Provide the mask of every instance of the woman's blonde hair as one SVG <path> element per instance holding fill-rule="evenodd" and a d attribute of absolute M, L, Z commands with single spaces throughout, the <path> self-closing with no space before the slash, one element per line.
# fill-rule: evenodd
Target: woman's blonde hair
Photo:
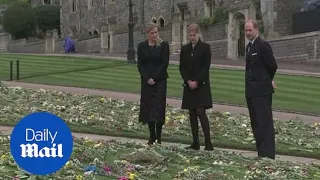
<path fill-rule="evenodd" d="M 187 28 L 187 32 L 189 33 L 192 32 L 196 34 L 197 34 L 198 39 L 202 41 L 203 41 L 203 39 L 202 34 L 201 34 L 199 25 L 195 23 L 190 24 Z"/>
<path fill-rule="evenodd" d="M 152 22 L 150 22 L 146 24 L 144 30 L 145 28 L 145 32 L 148 33 L 155 28 L 158 28 L 158 25 Z M 158 36 L 160 35 L 158 35 L 156 43 L 157 46 L 160 46 L 160 44 L 163 40 Z"/>

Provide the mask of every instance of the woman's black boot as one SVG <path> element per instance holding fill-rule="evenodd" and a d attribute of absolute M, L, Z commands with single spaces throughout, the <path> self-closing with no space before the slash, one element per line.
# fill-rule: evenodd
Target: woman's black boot
<path fill-rule="evenodd" d="M 155 123 L 153 122 L 148 122 L 149 129 L 150 135 L 148 143 L 148 145 L 153 145 L 157 138 L 156 136 L 155 129 Z"/>
<path fill-rule="evenodd" d="M 162 123 L 157 123 L 156 126 L 156 133 L 157 143 L 160 144 L 161 144 L 162 129 L 163 125 Z"/>

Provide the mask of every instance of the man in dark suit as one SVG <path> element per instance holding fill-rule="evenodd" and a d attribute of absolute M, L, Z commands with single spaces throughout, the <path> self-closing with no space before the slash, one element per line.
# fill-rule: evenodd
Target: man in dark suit
<path fill-rule="evenodd" d="M 245 32 L 246 36 L 250 42 L 248 44 L 246 48 L 246 60 L 245 83 L 245 92 L 246 100 L 250 116 L 252 129 L 256 142 L 256 146 L 258 153 L 258 157 L 266 157 L 271 159 L 275 159 L 275 133 L 273 121 L 272 106 L 272 96 L 276 87 L 276 85 L 273 80 L 277 69 L 277 64 L 274 57 L 272 49 L 269 43 L 260 38 L 258 34 L 259 32 L 258 23 L 253 20 L 248 20 L 245 25 Z"/>

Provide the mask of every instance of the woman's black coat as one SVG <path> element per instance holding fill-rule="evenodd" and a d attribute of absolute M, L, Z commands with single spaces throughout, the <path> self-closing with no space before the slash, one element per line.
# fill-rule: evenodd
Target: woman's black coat
<path fill-rule="evenodd" d="M 198 42 L 193 48 L 191 43 L 183 46 L 180 53 L 180 61 L 179 68 L 181 76 L 184 82 L 183 84 L 184 88 L 183 92 L 182 109 L 187 109 L 206 108 L 204 109 L 212 108 L 212 99 L 210 81 L 210 76 L 211 54 L 211 50 L 210 45 L 202 41 L 198 41 Z M 194 89 L 190 89 L 187 82 L 189 80 L 198 82 L 198 88 Z"/>
<path fill-rule="evenodd" d="M 141 94 L 140 105 L 139 122 L 145 123 L 150 122 L 160 123 L 163 124 L 165 120 L 166 99 L 167 89 L 167 82 L 168 74 L 167 70 L 169 63 L 169 45 L 167 41 L 162 41 L 159 46 L 149 46 L 148 41 L 144 41 L 139 43 L 137 51 L 138 57 L 137 67 L 141 77 Z M 150 85 L 146 82 L 151 78 L 155 81 L 155 85 Z"/>

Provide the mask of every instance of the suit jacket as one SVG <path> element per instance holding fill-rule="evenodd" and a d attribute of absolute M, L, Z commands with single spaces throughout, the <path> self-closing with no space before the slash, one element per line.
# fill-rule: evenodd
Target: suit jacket
<path fill-rule="evenodd" d="M 165 79 L 169 77 L 167 72 L 167 68 L 169 64 L 169 46 L 168 42 L 164 41 L 160 42 L 160 46 L 149 46 L 148 41 L 148 40 L 141 42 L 138 44 L 137 53 L 138 60 L 137 61 L 137 66 L 141 77 L 144 81 L 148 81 L 151 78 L 155 80 Z"/>
<path fill-rule="evenodd" d="M 180 57 L 179 69 L 183 80 L 184 80 L 184 85 L 188 85 L 187 81 L 192 80 L 198 82 L 198 85 L 202 85 L 208 83 L 209 85 L 209 71 L 211 63 L 211 49 L 210 45 L 204 42 L 199 40 L 195 47 L 193 48 L 191 43 L 185 45 L 181 48 Z"/>
<path fill-rule="evenodd" d="M 277 64 L 271 47 L 269 43 L 265 41 L 258 36 L 250 48 L 248 53 L 247 51 L 246 59 L 245 82 L 245 93 L 246 97 L 254 97 L 268 95 L 274 93 L 274 90 L 272 86 L 272 81 L 274 77 L 277 70 Z M 248 49 L 248 45 L 247 47 L 246 49 Z"/>

